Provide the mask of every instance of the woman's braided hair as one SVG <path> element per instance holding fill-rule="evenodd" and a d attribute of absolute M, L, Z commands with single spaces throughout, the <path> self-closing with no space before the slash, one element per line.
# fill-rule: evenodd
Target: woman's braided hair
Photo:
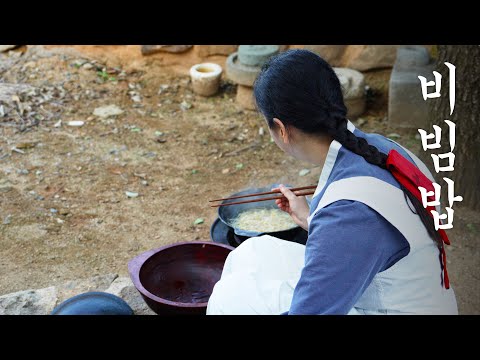
<path fill-rule="evenodd" d="M 355 136 L 347 127 L 348 122 L 346 117 L 347 109 L 344 103 L 340 81 L 331 66 L 319 56 L 308 50 L 295 49 L 284 52 L 271 58 L 263 67 L 254 84 L 254 94 L 258 110 L 263 114 L 272 129 L 275 125 L 274 118 L 280 119 L 287 127 L 292 126 L 306 133 L 312 134 L 319 133 L 328 134 L 344 147 L 363 158 L 369 163 L 387 170 L 386 163 L 387 155 L 368 143 L 364 138 Z M 426 211 L 421 202 L 405 188 L 401 186 L 405 194 L 409 198 L 421 220 L 432 237 L 440 247 L 443 242 L 434 226 L 433 220 Z"/>

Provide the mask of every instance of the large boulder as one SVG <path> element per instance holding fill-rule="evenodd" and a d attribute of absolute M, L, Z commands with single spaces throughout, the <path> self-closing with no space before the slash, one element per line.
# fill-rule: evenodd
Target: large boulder
<path fill-rule="evenodd" d="M 13 49 L 19 45 L 0 45 L 0 52 L 3 52 Z"/>
<path fill-rule="evenodd" d="M 343 56 L 343 60 L 344 66 L 361 71 L 383 68 L 391 68 L 395 62 L 398 45 L 349 45 Z"/>
<path fill-rule="evenodd" d="M 51 313 L 55 307 L 64 301 L 80 294 L 94 291 L 105 292 L 109 292 L 118 277 L 118 274 L 107 274 L 85 279 L 80 279 L 66 282 L 56 287 L 53 286 L 41 289 L 21 291 L 0 296 L 0 315 L 47 315 Z M 128 303 L 134 297 L 130 297 L 129 292 L 119 292 L 124 295 L 117 295 L 120 293 L 110 292 L 121 297 Z"/>
<path fill-rule="evenodd" d="M 398 45 L 305 45 L 305 49 L 311 50 L 319 55 L 333 66 L 350 68 L 361 71 L 365 71 L 375 69 L 392 67 L 395 61 Z"/>
<path fill-rule="evenodd" d="M 335 73 L 339 79 L 342 89 L 345 104 L 347 108 L 347 118 L 351 119 L 355 119 L 362 114 L 363 114 L 366 108 L 365 87 L 365 81 L 364 76 L 361 72 L 347 68 L 334 68 Z"/>
<path fill-rule="evenodd" d="M 193 47 L 193 45 L 142 45 L 141 50 L 142 54 L 144 55 L 148 55 L 159 52 L 177 53 L 181 53 L 186 51 Z"/>
<path fill-rule="evenodd" d="M 236 51 L 238 47 L 238 45 L 195 45 L 195 50 L 198 56 L 202 57 L 206 57 L 214 55 L 223 55 L 227 56 Z"/>
<path fill-rule="evenodd" d="M 332 66 L 343 66 L 342 58 L 345 51 L 348 45 L 305 45 L 305 49 L 315 52 L 328 62 Z"/>
<path fill-rule="evenodd" d="M 136 315 L 156 315 L 147 305 L 138 291 L 134 286 L 130 278 L 126 277 L 120 277 L 115 280 L 105 292 L 115 295 L 121 298 L 128 303 L 128 304 L 133 310 Z"/>
<path fill-rule="evenodd" d="M 44 289 L 32 290 L 26 290 L 0 296 L 0 315 L 44 315 L 48 314 L 53 310 L 57 303 L 57 293 L 55 287 L 49 287 Z"/>
<path fill-rule="evenodd" d="M 79 294 L 88 292 L 97 291 L 101 292 L 107 290 L 114 281 L 118 276 L 117 274 L 107 274 L 105 275 L 100 275 L 85 279 L 81 279 L 69 281 L 61 285 L 56 288 L 58 301 L 59 303 Z"/>

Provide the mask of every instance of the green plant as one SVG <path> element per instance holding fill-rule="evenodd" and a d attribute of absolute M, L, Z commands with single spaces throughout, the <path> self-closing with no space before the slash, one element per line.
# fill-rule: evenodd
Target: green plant
<path fill-rule="evenodd" d="M 116 81 L 116 78 L 112 76 L 111 76 L 107 73 L 105 69 L 101 71 L 97 71 L 97 75 L 103 82 L 110 81 Z"/>

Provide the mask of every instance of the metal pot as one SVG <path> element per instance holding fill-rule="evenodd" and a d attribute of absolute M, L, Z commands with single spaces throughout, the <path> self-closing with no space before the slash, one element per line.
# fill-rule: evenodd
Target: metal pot
<path fill-rule="evenodd" d="M 265 201 L 219 207 L 218 210 L 218 215 L 221 221 L 230 227 L 234 229 L 234 233 L 238 236 L 249 238 L 266 234 L 280 238 L 285 238 L 286 233 L 294 232 L 299 228 L 298 224 L 290 228 L 277 232 L 271 232 L 267 233 L 263 232 L 249 231 L 237 228 L 233 224 L 234 220 L 238 217 L 238 215 L 244 211 L 251 209 L 278 209 L 274 199 L 269 201 Z M 251 188 L 229 195 L 232 196 L 246 195 L 248 194 L 271 191 L 271 189 L 279 186 L 279 184 L 273 184 L 267 187 L 257 188 Z M 276 195 L 263 195 L 261 196 L 255 196 L 247 199 L 252 199 L 271 197 Z M 221 203 L 234 202 L 226 200 Z"/>

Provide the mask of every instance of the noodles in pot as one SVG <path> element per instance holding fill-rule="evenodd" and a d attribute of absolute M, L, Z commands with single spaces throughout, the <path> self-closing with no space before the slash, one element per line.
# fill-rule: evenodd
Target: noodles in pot
<path fill-rule="evenodd" d="M 232 222 L 234 227 L 245 231 L 266 232 L 275 232 L 287 230 L 297 226 L 289 214 L 279 209 L 251 209 L 240 213 Z"/>

